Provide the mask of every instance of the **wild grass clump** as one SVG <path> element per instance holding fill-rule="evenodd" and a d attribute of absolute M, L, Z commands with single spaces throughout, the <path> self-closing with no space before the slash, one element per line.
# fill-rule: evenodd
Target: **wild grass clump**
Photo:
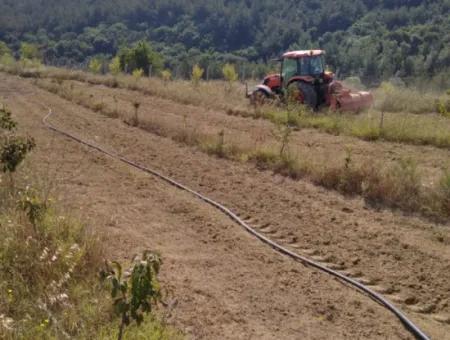
<path fill-rule="evenodd" d="M 383 112 L 405 112 L 417 114 L 420 114 L 437 112 L 436 102 L 440 96 L 429 92 L 423 92 L 413 88 L 411 88 L 396 86 L 388 82 L 384 82 L 375 92 L 375 108 Z"/>
<path fill-rule="evenodd" d="M 226 143 L 225 138 L 225 133 L 222 129 L 217 136 L 211 135 L 198 135 L 196 139 L 198 141 L 198 145 L 200 149 L 210 155 L 213 155 L 219 158 L 223 158 L 233 160 L 240 160 L 244 158 L 247 152 L 244 149 L 233 143 Z"/>
<path fill-rule="evenodd" d="M 446 170 L 442 176 L 438 184 L 438 188 L 435 196 L 438 196 L 432 198 L 432 201 L 438 203 L 438 208 L 434 210 L 439 209 L 442 215 L 450 217 L 450 170 Z"/>
<path fill-rule="evenodd" d="M 407 211 L 415 211 L 423 206 L 428 204 L 424 198 L 424 193 L 422 187 L 422 180 L 420 174 L 418 173 L 416 164 L 411 160 L 401 160 L 392 165 L 377 172 L 370 172 L 364 180 L 364 196 L 367 201 L 373 204 L 380 205 L 387 205 L 391 207 L 398 208 Z"/>
<path fill-rule="evenodd" d="M 87 329 L 78 328 L 82 324 L 93 332 L 95 328 L 95 321 L 103 323 L 109 318 L 107 310 L 101 306 L 85 305 L 90 299 L 97 299 L 102 296 L 102 289 L 96 282 L 96 269 L 101 264 L 98 244 L 87 232 L 84 226 L 74 220 L 62 216 L 47 202 L 43 201 L 38 192 L 28 190 L 16 195 L 8 193 L 9 189 L 2 186 L 3 199 L 0 209 L 0 232 L 7 237 L 0 238 L 0 269 L 2 273 L 0 280 L 0 314 L 5 315 L 12 320 L 10 327 L 0 327 L 0 338 L 36 338 L 76 336 Z M 20 203 L 14 208 L 15 201 Z"/>
<path fill-rule="evenodd" d="M 314 184 L 330 189 L 332 189 L 347 195 L 363 195 L 363 185 L 368 173 L 368 168 L 365 166 L 356 166 L 347 162 L 344 166 L 331 167 L 323 166 L 310 172 L 310 176 Z"/>

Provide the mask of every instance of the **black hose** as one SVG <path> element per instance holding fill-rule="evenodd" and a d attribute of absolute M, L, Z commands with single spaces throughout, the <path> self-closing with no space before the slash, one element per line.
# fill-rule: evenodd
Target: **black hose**
<path fill-rule="evenodd" d="M 155 176 L 180 189 L 190 193 L 200 199 L 208 203 L 224 213 L 234 221 L 260 240 L 269 245 L 278 252 L 288 256 L 307 265 L 311 266 L 331 275 L 335 277 L 365 293 L 374 300 L 382 305 L 392 312 L 416 338 L 422 340 L 430 340 L 430 338 L 404 314 L 397 308 L 380 294 L 367 287 L 359 282 L 340 273 L 305 257 L 297 254 L 271 240 L 255 230 L 229 209 L 223 205 L 158 172 L 131 161 L 126 158 L 108 151 L 106 149 L 83 140 L 65 131 L 58 129 L 46 121 L 54 113 L 49 108 L 49 113 L 43 118 L 42 122 L 46 127 L 79 143 L 87 146 L 142 171 Z"/>

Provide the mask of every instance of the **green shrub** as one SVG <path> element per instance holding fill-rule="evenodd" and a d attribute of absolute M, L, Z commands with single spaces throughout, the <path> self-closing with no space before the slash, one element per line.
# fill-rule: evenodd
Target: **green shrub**
<path fill-rule="evenodd" d="M 34 44 L 23 42 L 20 47 L 20 56 L 22 60 L 41 60 L 41 53 L 38 46 Z"/>
<path fill-rule="evenodd" d="M 167 84 L 172 78 L 172 74 L 170 70 L 166 69 L 161 72 L 161 77 L 164 83 L 164 85 L 168 85 Z"/>
<path fill-rule="evenodd" d="M 140 79 L 141 79 L 144 73 L 143 69 L 135 69 L 134 71 L 133 69 L 132 75 L 136 82 Z"/>
<path fill-rule="evenodd" d="M 101 59 L 97 58 L 92 58 L 89 62 L 88 67 L 89 71 L 95 74 L 100 74 L 102 69 L 103 63 Z"/>
<path fill-rule="evenodd" d="M 47 179 L 37 179 L 35 173 L 31 178 L 18 171 L 15 188 L 0 176 L 0 235 L 0 286 L 0 339 L 7 339 L 117 339 L 113 308 L 107 296 L 106 286 L 98 280 L 98 273 L 102 265 L 101 246 L 95 235 L 89 232 L 87 227 L 78 221 L 66 216 L 48 197 L 48 192 L 40 187 L 35 186 L 31 180 L 41 183 L 45 188 Z M 148 298 L 155 299 L 159 297 L 159 286 L 150 272 L 155 276 L 159 267 L 159 260 L 146 257 L 147 263 L 139 262 L 134 268 L 129 287 L 131 300 L 120 300 L 116 294 L 116 310 L 127 301 L 130 305 L 127 315 L 142 323 L 142 312 L 151 311 Z M 178 333 L 171 330 L 152 315 L 142 325 L 142 330 L 131 326 L 128 339 L 134 339 L 138 336 L 143 337 L 146 332 L 154 332 L 144 337 L 154 339 L 181 339 Z M 0 115 L 0 127 L 9 133 L 16 128 L 16 124 L 11 118 L 11 113 L 4 108 Z"/>
<path fill-rule="evenodd" d="M 122 266 L 117 261 L 107 265 L 106 271 L 103 272 L 102 276 L 111 283 L 111 296 L 113 300 L 113 305 L 116 315 L 120 317 L 120 325 L 119 329 L 118 340 L 122 340 L 125 328 L 134 320 L 140 326 L 144 320 L 144 315 L 151 312 L 154 305 L 158 304 L 161 300 L 161 295 L 159 283 L 157 279 L 161 263 L 159 255 L 151 252 L 144 252 L 141 258 L 135 257 L 129 276 L 123 274 Z"/>
<path fill-rule="evenodd" d="M 204 69 L 203 69 L 197 64 L 196 63 L 193 67 L 191 75 L 191 79 L 192 83 L 196 86 L 198 85 L 204 73 Z"/>
<path fill-rule="evenodd" d="M 18 166 L 25 158 L 28 153 L 35 147 L 35 143 L 33 139 L 29 137 L 24 137 L 16 135 L 15 131 L 16 127 L 16 123 L 12 120 L 10 111 L 4 106 L 0 111 L 0 160 L 1 170 L 5 173 L 11 173 L 15 172 Z"/>
<path fill-rule="evenodd" d="M 121 70 L 120 58 L 117 56 L 110 61 L 109 66 L 109 70 L 112 75 L 116 76 L 120 74 Z"/>
<path fill-rule="evenodd" d="M 234 65 L 228 63 L 223 66 L 222 71 L 224 78 L 228 83 L 228 91 L 231 91 L 232 87 L 232 84 L 238 79 L 238 75 L 235 69 Z"/>

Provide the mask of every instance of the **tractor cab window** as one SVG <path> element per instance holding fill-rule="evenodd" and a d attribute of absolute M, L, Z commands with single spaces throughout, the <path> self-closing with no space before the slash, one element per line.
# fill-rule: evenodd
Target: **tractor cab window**
<path fill-rule="evenodd" d="M 323 57 L 321 56 L 314 56 L 310 57 L 306 57 L 299 59 L 299 63 L 300 75 L 309 75 L 313 76 L 322 74 L 324 72 L 324 68 Z"/>
<path fill-rule="evenodd" d="M 298 66 L 297 59 L 287 58 L 283 60 L 282 69 L 282 76 L 283 82 L 286 82 L 290 80 L 293 76 L 298 75 Z"/>
<path fill-rule="evenodd" d="M 324 71 L 324 60 L 322 55 L 317 56 L 307 56 L 299 58 L 284 58 L 282 66 L 282 72 L 283 82 L 286 84 L 292 77 L 297 76 L 316 76 L 321 75 Z"/>

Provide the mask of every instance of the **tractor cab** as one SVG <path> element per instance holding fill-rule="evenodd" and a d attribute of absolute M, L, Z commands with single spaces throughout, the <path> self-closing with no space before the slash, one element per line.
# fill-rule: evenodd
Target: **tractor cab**
<path fill-rule="evenodd" d="M 313 50 L 309 51 L 297 51 L 285 53 L 281 60 L 281 78 L 283 87 L 287 87 L 292 81 L 301 80 L 308 82 L 321 79 L 325 73 L 325 69 L 324 52 L 320 50 Z"/>
<path fill-rule="evenodd" d="M 373 103 L 372 95 L 368 92 L 353 92 L 346 88 L 339 82 L 334 80 L 334 74 L 325 70 L 325 61 L 324 59 L 325 51 L 321 50 L 298 50 L 284 53 L 279 60 L 281 63 L 281 69 L 279 74 L 273 74 L 266 76 L 261 84 L 256 86 L 256 89 L 248 96 L 254 104 L 263 103 L 278 98 L 287 101 L 294 101 L 308 106 L 315 110 L 322 106 L 328 106 L 335 110 L 340 109 L 359 111 L 357 110 L 368 107 Z"/>

